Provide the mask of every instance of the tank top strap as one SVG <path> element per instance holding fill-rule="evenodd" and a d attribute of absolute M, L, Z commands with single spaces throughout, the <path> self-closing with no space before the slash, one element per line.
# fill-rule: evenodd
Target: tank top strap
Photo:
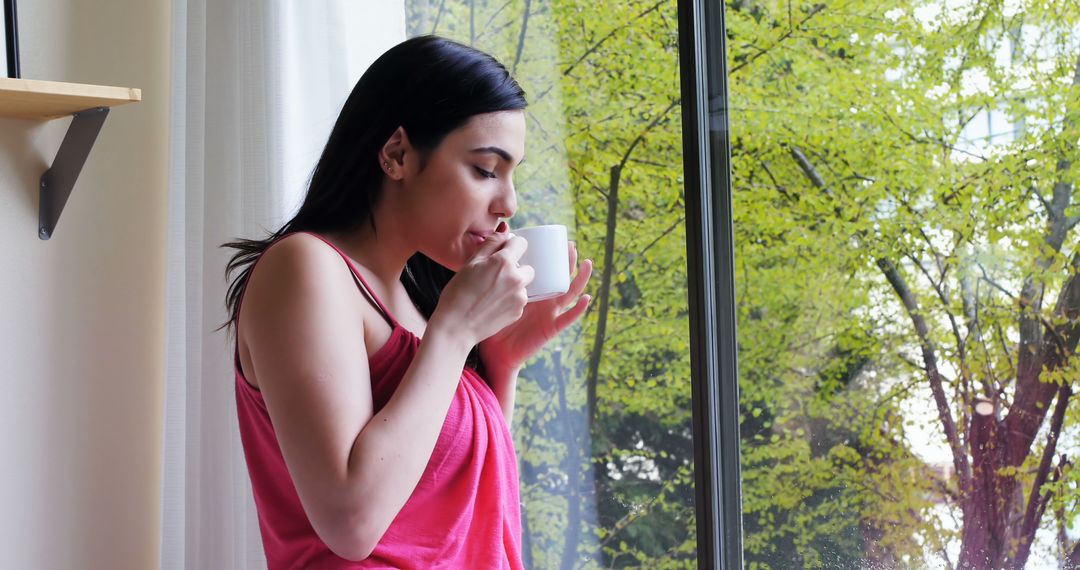
<path fill-rule="evenodd" d="M 325 238 L 317 234 L 310 232 L 296 232 L 308 234 L 321 240 L 337 252 L 345 262 L 353 276 L 354 280 L 362 292 L 368 299 L 379 311 L 387 321 L 391 327 L 396 328 L 398 324 L 384 304 L 380 301 L 353 262 L 342 250 Z"/>

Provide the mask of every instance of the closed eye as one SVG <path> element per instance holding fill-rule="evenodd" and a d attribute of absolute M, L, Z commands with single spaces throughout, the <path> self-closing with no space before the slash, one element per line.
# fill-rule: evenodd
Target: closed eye
<path fill-rule="evenodd" d="M 488 171 L 477 166 L 473 166 L 478 173 L 486 178 L 492 179 L 496 178 L 495 172 Z"/>

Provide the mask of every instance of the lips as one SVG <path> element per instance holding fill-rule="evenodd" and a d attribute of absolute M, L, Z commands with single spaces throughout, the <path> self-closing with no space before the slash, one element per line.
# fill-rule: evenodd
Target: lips
<path fill-rule="evenodd" d="M 469 234 L 475 235 L 485 239 L 495 233 L 495 230 L 486 228 L 482 228 L 478 229 L 474 228 L 468 230 Z"/>
<path fill-rule="evenodd" d="M 505 232 L 505 222 L 500 222 L 494 229 L 488 228 L 469 228 L 466 233 L 470 238 L 473 241 L 477 244 L 482 244 L 502 227 Z"/>

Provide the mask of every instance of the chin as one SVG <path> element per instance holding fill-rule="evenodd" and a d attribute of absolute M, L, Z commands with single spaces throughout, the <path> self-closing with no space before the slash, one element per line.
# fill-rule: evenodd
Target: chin
<path fill-rule="evenodd" d="M 460 261 L 447 263 L 439 262 L 442 266 L 455 273 L 459 272 L 465 265 L 466 261 Z"/>
<path fill-rule="evenodd" d="M 433 254 L 425 252 L 420 252 L 439 265 L 457 274 L 467 261 L 467 258 L 463 260 L 459 260 L 460 255 L 450 254 Z"/>

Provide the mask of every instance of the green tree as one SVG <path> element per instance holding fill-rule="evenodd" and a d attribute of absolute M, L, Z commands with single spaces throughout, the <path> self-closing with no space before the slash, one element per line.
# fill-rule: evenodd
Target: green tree
<path fill-rule="evenodd" d="M 592 307 L 583 325 L 523 370 L 515 432 L 522 472 L 527 563 L 534 568 L 622 567 L 681 568 L 696 566 L 688 342 L 676 1 L 584 2 L 580 1 L 440 2 L 408 2 L 409 34 L 435 32 L 485 49 L 506 63 L 530 95 L 528 159 L 516 177 L 521 206 L 518 223 L 570 222 L 581 252 L 596 261 Z"/>
<path fill-rule="evenodd" d="M 1080 480 L 1063 453 L 1080 412 L 1072 396 L 1080 303 L 1076 184 L 1080 70 L 1076 0 L 957 2 L 728 0 L 726 4 L 736 251 L 746 560 L 757 568 L 895 566 L 1024 567 L 1039 529 L 1057 531 L 1056 557 L 1080 558 L 1063 530 L 1078 514 Z M 535 568 L 694 566 L 694 535 L 676 1 L 627 2 L 409 0 L 409 34 L 436 32 L 483 48 L 505 61 L 530 94 L 528 159 L 517 179 L 523 207 L 519 224 L 571 220 L 581 251 L 597 261 L 593 307 L 583 324 L 524 370 L 515 435 L 522 466 L 526 557 Z M 991 111 L 1019 126 L 989 144 L 964 139 Z M 927 433 L 949 458 L 943 466 L 926 462 Z"/>
<path fill-rule="evenodd" d="M 1061 519 L 1075 518 L 1076 485 L 1068 485 L 1070 466 L 1057 452 L 1075 378 L 1080 282 L 1077 276 L 1075 168 L 1080 71 L 1076 2 L 732 2 L 727 3 L 740 318 L 740 367 L 748 417 L 744 422 L 747 547 L 751 566 L 847 567 L 846 561 L 923 566 L 936 555 L 961 568 L 1024 568 L 1037 530 L 1055 525 L 1045 514 L 1050 499 L 1057 497 Z M 903 415 L 928 407 L 951 460 L 945 469 L 929 469 L 915 454 Z M 981 146 L 964 140 L 965 129 L 992 110 L 1024 126 L 1012 137 Z M 948 560 L 946 545 L 958 543 L 960 559 Z M 1076 556 L 1075 545 L 1063 544 L 1062 558 Z"/>

